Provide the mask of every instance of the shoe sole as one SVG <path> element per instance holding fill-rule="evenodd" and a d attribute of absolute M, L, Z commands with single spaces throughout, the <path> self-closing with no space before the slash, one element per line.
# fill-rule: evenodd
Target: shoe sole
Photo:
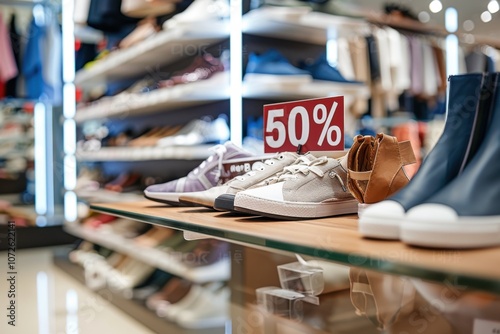
<path fill-rule="evenodd" d="M 146 194 L 146 192 L 145 191 L 144 197 L 149 200 L 161 203 L 168 204 L 172 206 L 185 206 L 177 200 L 178 201 L 173 201 L 175 200 L 161 198 L 153 197 L 150 195 Z"/>
<path fill-rule="evenodd" d="M 401 220 L 397 220 L 389 218 L 385 218 L 383 219 L 379 217 L 373 218 L 360 215 L 358 226 L 358 230 L 362 235 L 364 237 L 380 239 L 393 240 L 399 240 L 400 236 L 400 230 Z"/>
<path fill-rule="evenodd" d="M 250 196 L 242 195 L 235 198 L 234 206 L 235 210 L 276 219 L 295 220 L 314 218 L 321 218 L 347 214 L 352 214 L 357 213 L 358 207 L 358 201 L 354 199 L 327 203 L 290 202 L 283 202 L 264 200 Z M 266 211 L 261 210 L 266 207 Z"/>
<path fill-rule="evenodd" d="M 405 221 L 401 227 L 401 240 L 405 243 L 417 246 L 436 248 L 479 248 L 500 245 L 500 216 L 486 217 L 463 217 L 455 223 L 441 223 L 438 221 Z"/>
<path fill-rule="evenodd" d="M 213 207 L 215 210 L 222 211 L 229 211 L 234 212 L 235 210 L 234 205 L 235 195 L 229 194 L 225 194 L 220 196 L 215 199 Z"/>
<path fill-rule="evenodd" d="M 213 210 L 213 206 L 214 202 L 213 201 L 198 199 L 200 200 L 190 199 L 186 199 L 181 196 L 179 198 L 179 203 L 184 206 L 197 207 L 203 207 L 208 208 Z"/>

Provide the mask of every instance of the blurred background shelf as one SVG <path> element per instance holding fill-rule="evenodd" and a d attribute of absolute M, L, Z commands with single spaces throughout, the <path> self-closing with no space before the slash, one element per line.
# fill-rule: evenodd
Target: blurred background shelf
<path fill-rule="evenodd" d="M 132 257 L 142 262 L 188 280 L 195 283 L 203 283 L 217 281 L 227 281 L 230 277 L 230 258 L 224 258 L 211 265 L 199 267 L 190 267 L 179 261 L 179 253 L 164 251 L 160 249 L 141 246 L 133 242 L 133 240 L 126 239 L 114 233 L 105 233 L 89 229 L 76 225 L 66 224 L 64 230 L 70 234 L 107 248 Z"/>
<path fill-rule="evenodd" d="M 95 151 L 85 151 L 79 150 L 76 154 L 77 160 L 82 161 L 139 161 L 162 160 L 172 159 L 195 160 L 205 159 L 212 154 L 208 149 L 214 145 L 198 145 L 196 146 L 181 146 L 159 147 L 105 147 Z"/>
<path fill-rule="evenodd" d="M 144 115 L 159 112 L 166 112 L 182 108 L 198 106 L 205 104 L 229 99 L 229 74 L 226 72 L 214 75 L 211 79 L 177 86 L 170 88 L 165 88 L 141 94 L 122 94 L 115 97 L 104 98 L 87 106 L 77 109 L 75 120 L 78 124 L 89 120 L 108 118 L 124 118 L 130 116 Z"/>
<path fill-rule="evenodd" d="M 126 49 L 118 50 L 111 53 L 105 58 L 96 62 L 90 67 L 76 72 L 75 85 L 89 86 L 98 81 L 109 81 L 132 77 L 138 75 L 159 70 L 161 66 L 171 63 L 185 56 L 185 49 L 196 50 L 215 44 L 229 37 L 229 27 L 228 22 L 224 21 L 207 23 L 201 22 L 187 26 L 183 26 L 172 30 L 167 30 L 160 32 L 153 37 L 143 41 Z"/>

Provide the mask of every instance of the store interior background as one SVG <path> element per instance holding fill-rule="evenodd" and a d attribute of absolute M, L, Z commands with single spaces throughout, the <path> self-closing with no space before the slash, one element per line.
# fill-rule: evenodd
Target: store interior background
<path fill-rule="evenodd" d="M 68 115 L 74 113 L 74 106 L 67 102 L 55 106 L 50 103 L 21 100 L 0 100 L 0 107 L 11 109 L 25 108 L 28 119 L 23 135 L 27 134 L 28 142 L 23 143 L 21 150 L 31 153 L 23 164 L 24 170 L 16 176 L 23 180 L 16 184 L 11 177 L 0 178 L 0 251 L 0 280 L 4 280 L 6 269 L 6 248 L 7 223 L 13 216 L 17 223 L 17 245 L 19 308 L 17 328 L 9 327 L 3 319 L 0 323 L 0 332 L 5 333 L 151 333 L 160 331 L 149 328 L 126 313 L 113 306 L 112 299 L 104 292 L 96 294 L 53 264 L 53 255 L 66 253 L 78 244 L 76 237 L 65 232 L 61 226 L 68 222 L 74 222 L 88 214 L 88 207 L 76 202 L 76 195 L 68 189 L 67 178 L 77 177 L 76 163 L 67 156 L 74 156 L 76 137 L 82 134 L 71 127 L 77 127 Z M 429 26 L 437 26 L 440 31 L 446 30 L 446 9 L 453 6 L 457 11 L 457 28 L 464 41 L 475 43 L 473 36 L 480 36 L 485 40 L 495 42 L 495 47 L 500 48 L 498 0 L 464 1 L 441 0 L 421 1 L 389 1 L 411 9 L 421 22 Z M 289 254 L 276 254 L 245 248 L 249 258 L 241 272 L 252 276 L 240 290 L 253 290 L 270 281 L 252 274 L 253 267 L 258 266 L 274 272 L 276 265 L 295 261 Z M 351 10 L 357 5 L 356 11 L 369 17 L 374 14 L 378 15 L 387 1 L 377 0 L 332 0 Z M 0 9 L 6 23 L 9 15 L 15 9 L 22 21 L 28 21 L 32 14 L 32 4 L 29 0 L 0 1 Z M 182 176 L 198 165 L 203 159 L 178 161 L 178 168 L 167 176 L 173 179 Z M 164 168 L 160 163 L 148 161 L 137 169 L 142 172 L 153 171 L 160 174 Z M 227 108 L 230 102 L 226 101 L 207 107 L 206 113 L 216 117 L 220 108 Z M 252 109 L 252 116 L 260 115 L 263 102 L 259 100 L 247 102 Z M 129 164 L 109 163 L 106 168 L 115 174 Z M 60 1 L 41 1 L 64 12 L 64 3 L 72 0 L 62 0 L 62 8 Z M 227 322 L 224 329 L 226 333 L 239 333 L 234 324 Z M 345 330 L 362 330 L 369 327 L 362 322 L 352 327 L 346 326 Z M 0 309 L 4 309 L 7 298 L 1 287 L 0 292 Z M 259 50 L 261 41 L 250 36 L 247 41 Z M 188 120 L 198 114 L 189 109 L 180 119 Z M 288 48 L 290 41 L 278 41 L 277 46 Z M 342 308 L 341 302 L 330 301 L 333 307 Z M 244 292 L 239 297 L 243 301 L 251 299 Z M 317 54 L 320 47 L 312 46 L 313 54 Z M 62 51 L 65 56 L 73 51 L 66 48 Z M 72 85 L 72 80 L 62 81 L 63 85 Z M 298 333 L 307 329 L 300 327 L 294 329 Z M 268 46 L 274 42 L 264 41 L 261 45 Z M 61 74 L 68 65 L 61 63 Z M 66 73 L 67 79 L 75 76 Z M 71 95 L 74 88 L 67 88 Z M 156 121 L 153 115 L 149 123 Z M 72 150 L 73 154 L 62 154 Z M 219 327 L 215 332 L 223 333 Z M 63 29 L 63 48 L 65 42 Z"/>

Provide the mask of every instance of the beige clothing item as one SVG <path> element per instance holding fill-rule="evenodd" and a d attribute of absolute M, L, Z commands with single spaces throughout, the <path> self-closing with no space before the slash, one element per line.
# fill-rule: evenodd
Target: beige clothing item
<path fill-rule="evenodd" d="M 356 36 L 348 40 L 349 50 L 352 61 L 355 76 L 355 80 L 363 82 L 370 84 L 371 79 L 370 74 L 370 68 L 369 64 L 368 57 L 367 43 L 365 38 L 361 36 Z"/>
<path fill-rule="evenodd" d="M 355 75 L 352 61 L 347 40 L 344 38 L 340 38 L 337 40 L 338 50 L 338 64 L 337 68 L 344 78 L 348 80 L 355 80 Z"/>

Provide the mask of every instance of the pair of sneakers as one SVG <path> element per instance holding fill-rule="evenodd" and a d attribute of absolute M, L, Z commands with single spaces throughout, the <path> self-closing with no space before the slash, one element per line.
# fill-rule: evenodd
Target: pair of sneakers
<path fill-rule="evenodd" d="M 172 204 L 182 204 L 203 206 L 224 211 L 238 211 L 276 218 L 285 219 L 318 218 L 353 213 L 357 212 L 357 202 L 347 188 L 347 174 L 344 160 L 323 157 L 317 158 L 311 154 L 300 156 L 294 153 L 286 152 L 276 154 L 263 162 L 254 164 L 254 169 L 241 176 L 237 176 L 225 184 L 216 186 L 221 171 L 215 160 L 228 158 L 224 155 L 213 156 L 184 178 L 162 185 L 147 188 L 145 194 L 147 198 Z M 226 144 L 234 157 L 241 150 L 230 144 Z M 205 176 L 218 174 L 217 178 Z M 211 183 L 201 181 L 211 179 Z M 194 188 L 203 188 L 198 191 Z"/>

